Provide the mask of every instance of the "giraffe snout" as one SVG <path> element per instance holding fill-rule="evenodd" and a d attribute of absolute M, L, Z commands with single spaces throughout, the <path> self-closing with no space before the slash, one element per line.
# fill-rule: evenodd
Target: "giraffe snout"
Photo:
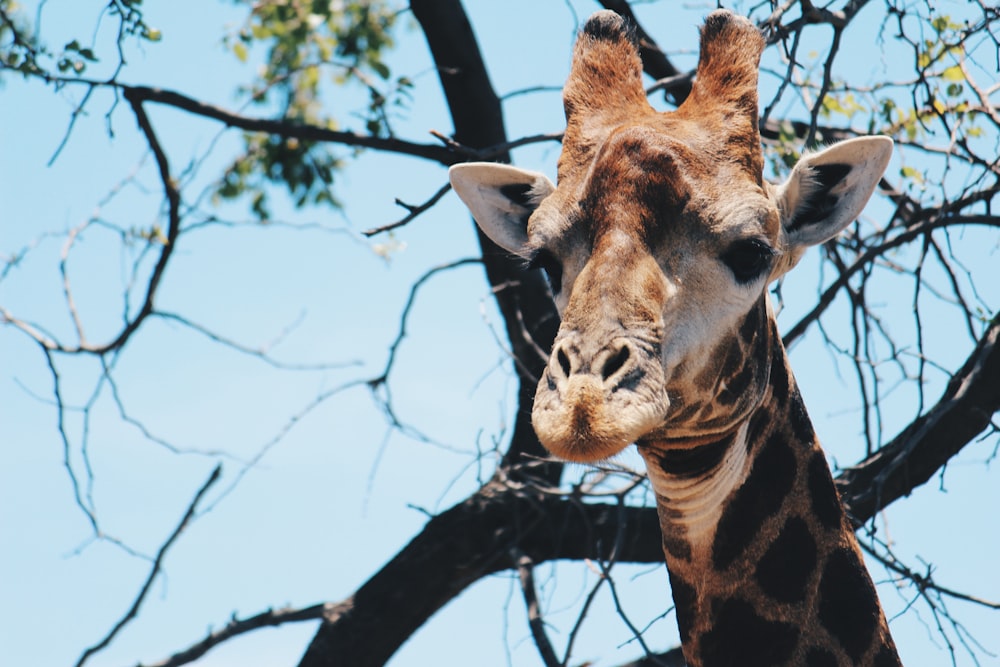
<path fill-rule="evenodd" d="M 614 455 L 660 424 L 670 404 L 663 389 L 662 370 L 655 347 L 628 337 L 617 337 L 592 352 L 571 335 L 558 340 L 554 347 L 545 376 L 539 384 L 533 408 L 532 421 L 541 442 L 555 455 L 565 459 L 582 462 L 597 461 Z"/>

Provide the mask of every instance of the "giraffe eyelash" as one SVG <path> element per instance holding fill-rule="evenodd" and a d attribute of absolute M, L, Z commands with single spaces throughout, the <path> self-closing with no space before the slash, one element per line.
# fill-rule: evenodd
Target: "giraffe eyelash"
<path fill-rule="evenodd" d="M 736 242 L 722 254 L 721 259 L 729 268 L 737 282 L 742 285 L 747 285 L 758 279 L 770 268 L 776 252 L 770 245 L 760 239 L 750 239 Z"/>
<path fill-rule="evenodd" d="M 528 265 L 528 269 L 541 269 L 545 274 L 550 285 L 553 295 L 558 294 L 562 288 L 562 265 L 552 252 L 544 248 L 535 252 L 529 261 Z"/>

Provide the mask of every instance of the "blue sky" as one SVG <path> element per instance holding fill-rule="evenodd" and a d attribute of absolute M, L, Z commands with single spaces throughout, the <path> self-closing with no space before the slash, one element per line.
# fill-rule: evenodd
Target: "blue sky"
<path fill-rule="evenodd" d="M 328 365 L 320 370 L 284 371 L 211 341 L 178 323 L 151 320 L 117 360 L 116 377 L 126 409 L 154 435 L 190 453 L 174 454 L 123 421 L 105 390 L 86 423 L 94 505 L 103 529 L 142 554 L 154 554 L 220 457 L 225 471 L 202 513 L 176 544 L 139 617 L 91 665 L 117 665 L 156 661 L 200 639 L 208 627 L 284 604 L 302 606 L 345 598 L 421 529 L 427 516 L 466 496 L 490 470 L 476 461 L 511 426 L 514 382 L 505 352 L 495 341 L 503 329 L 480 269 L 474 265 L 437 275 L 421 291 L 393 372 L 392 391 L 398 416 L 428 437 L 426 442 L 392 431 L 365 387 L 346 388 L 293 421 L 318 397 L 381 372 L 412 282 L 433 266 L 478 254 L 473 229 L 457 198 L 449 194 L 434 210 L 392 236 L 364 242 L 358 232 L 402 216 L 393 199 L 421 203 L 446 181 L 445 169 L 411 159 L 366 153 L 337 178 L 343 212 L 276 206 L 276 218 L 301 227 L 209 226 L 184 236 L 156 304 L 250 348 L 276 341 L 271 353 L 283 363 Z M 113 626 L 131 604 L 150 564 L 93 535 L 74 502 L 51 401 L 52 381 L 38 347 L 9 326 L 0 328 L 0 423 L 4 424 L 0 470 L 0 600 L 0 665 L 70 665 Z M 8 77 L 2 88 L 0 253 L 32 249 L 0 284 L 0 305 L 66 339 L 73 340 L 57 268 L 66 232 L 94 216 L 128 228 L 151 226 L 161 213 L 157 177 L 125 104 L 110 113 L 114 139 L 106 132 L 109 94 L 97 92 L 54 164 L 48 166 L 81 91 L 70 87 L 60 93 Z M 891 508 L 879 525 L 909 563 L 932 562 L 939 583 L 996 601 L 1000 595 L 994 564 L 1000 545 L 1000 486 L 986 461 L 995 443 L 973 445 L 948 468 L 941 493 L 936 480 Z M 123 81 L 166 87 L 222 107 L 239 108 L 235 88 L 254 71 L 223 52 L 220 36 L 242 18 L 231 3 L 147 2 L 147 22 L 163 31 L 164 41 L 130 53 Z M 505 574 L 480 582 L 433 618 L 393 659 L 393 664 L 538 665 L 515 584 Z M 575 25 L 594 5 L 522 0 L 500 3 L 479 0 L 466 3 L 500 94 L 533 85 L 560 86 L 566 74 Z M 833 459 L 843 465 L 857 459 L 859 440 L 854 378 L 813 336 L 792 350 L 792 361 L 820 435 Z M 122 287 L 137 254 L 114 234 L 93 224 L 78 241 L 68 263 L 79 311 L 91 340 L 100 341 L 120 324 Z M 428 130 L 451 130 L 421 35 L 410 28 L 389 60 L 394 74 L 410 74 L 417 86 L 410 117 L 396 127 L 405 138 L 430 142 Z M 288 664 L 297 661 L 315 628 L 305 624 L 255 633 L 218 649 L 195 664 L 206 667 Z M 222 127 L 164 107 L 148 107 L 176 173 L 206 153 Z M 574 656 L 612 666 L 640 653 L 606 594 L 586 624 Z M 706 6 L 640 5 L 640 19 L 682 67 L 693 66 L 697 23 Z M 584 565 L 542 567 L 538 575 L 549 618 L 566 628 L 595 577 Z M 635 625 L 645 626 L 670 606 L 664 568 L 619 568 L 620 591 Z M 948 655 L 924 607 L 891 622 L 905 665 L 947 665 Z M 562 112 L 557 91 L 510 98 L 505 104 L 509 137 L 562 129 Z M 44 15 L 53 47 L 91 32 L 92 17 L 103 2 L 48 1 Z M 58 358 L 67 402 L 86 403 L 101 372 L 94 359 Z M 999 651 L 996 616 L 956 601 L 949 608 L 994 655 Z M 786 328 L 813 295 L 814 260 L 799 268 L 805 287 L 784 286 Z M 236 147 L 236 134 L 228 133 L 184 192 L 193 199 Z M 517 164 L 554 173 L 556 144 L 519 150 Z M 646 639 L 659 650 L 677 643 L 672 614 L 653 625 Z M 890 617 L 904 610 L 913 593 L 885 584 L 879 590 Z M 73 469 L 82 471 L 83 416 L 69 413 Z M 884 428 L 891 435 L 913 415 L 904 392 Z M 846 54 L 844 67 L 870 66 L 875 40 Z M 971 271 L 995 271 L 994 239 L 984 245 Z M 348 127 L 355 98 L 329 95 Z M 947 340 L 956 328 L 943 318 L 927 334 Z M 239 207 L 223 206 L 223 218 L 248 220 Z M 243 463 L 263 453 L 259 463 L 247 471 Z M 884 582 L 887 573 L 874 565 L 873 578 Z M 981 665 L 1000 662 L 979 652 Z M 960 649 L 959 664 L 973 664 Z M 934 401 L 942 385 L 927 389 Z"/>

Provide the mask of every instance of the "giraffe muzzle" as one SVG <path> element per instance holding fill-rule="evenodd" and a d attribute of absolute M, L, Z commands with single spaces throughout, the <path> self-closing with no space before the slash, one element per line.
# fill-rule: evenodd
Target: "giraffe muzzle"
<path fill-rule="evenodd" d="M 557 457 L 580 462 L 598 461 L 615 455 L 661 422 L 669 406 L 669 402 L 663 389 L 663 374 L 659 358 L 639 342 L 623 337 L 617 338 L 593 353 L 581 349 L 571 337 L 564 337 L 556 343 L 544 376 L 538 386 L 532 416 L 533 424 L 542 444 Z"/>

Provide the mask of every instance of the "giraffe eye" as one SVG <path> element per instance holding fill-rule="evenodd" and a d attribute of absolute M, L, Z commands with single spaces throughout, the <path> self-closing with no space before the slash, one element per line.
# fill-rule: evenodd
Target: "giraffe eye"
<path fill-rule="evenodd" d="M 723 253 L 721 259 L 730 269 L 738 283 L 745 285 L 759 278 L 770 266 L 775 252 L 766 242 L 756 239 L 738 241 Z"/>
<path fill-rule="evenodd" d="M 554 296 L 561 291 L 562 284 L 562 266 L 558 259 L 549 251 L 545 249 L 540 249 L 532 258 L 528 266 L 529 269 L 540 269 L 544 271 Z"/>

